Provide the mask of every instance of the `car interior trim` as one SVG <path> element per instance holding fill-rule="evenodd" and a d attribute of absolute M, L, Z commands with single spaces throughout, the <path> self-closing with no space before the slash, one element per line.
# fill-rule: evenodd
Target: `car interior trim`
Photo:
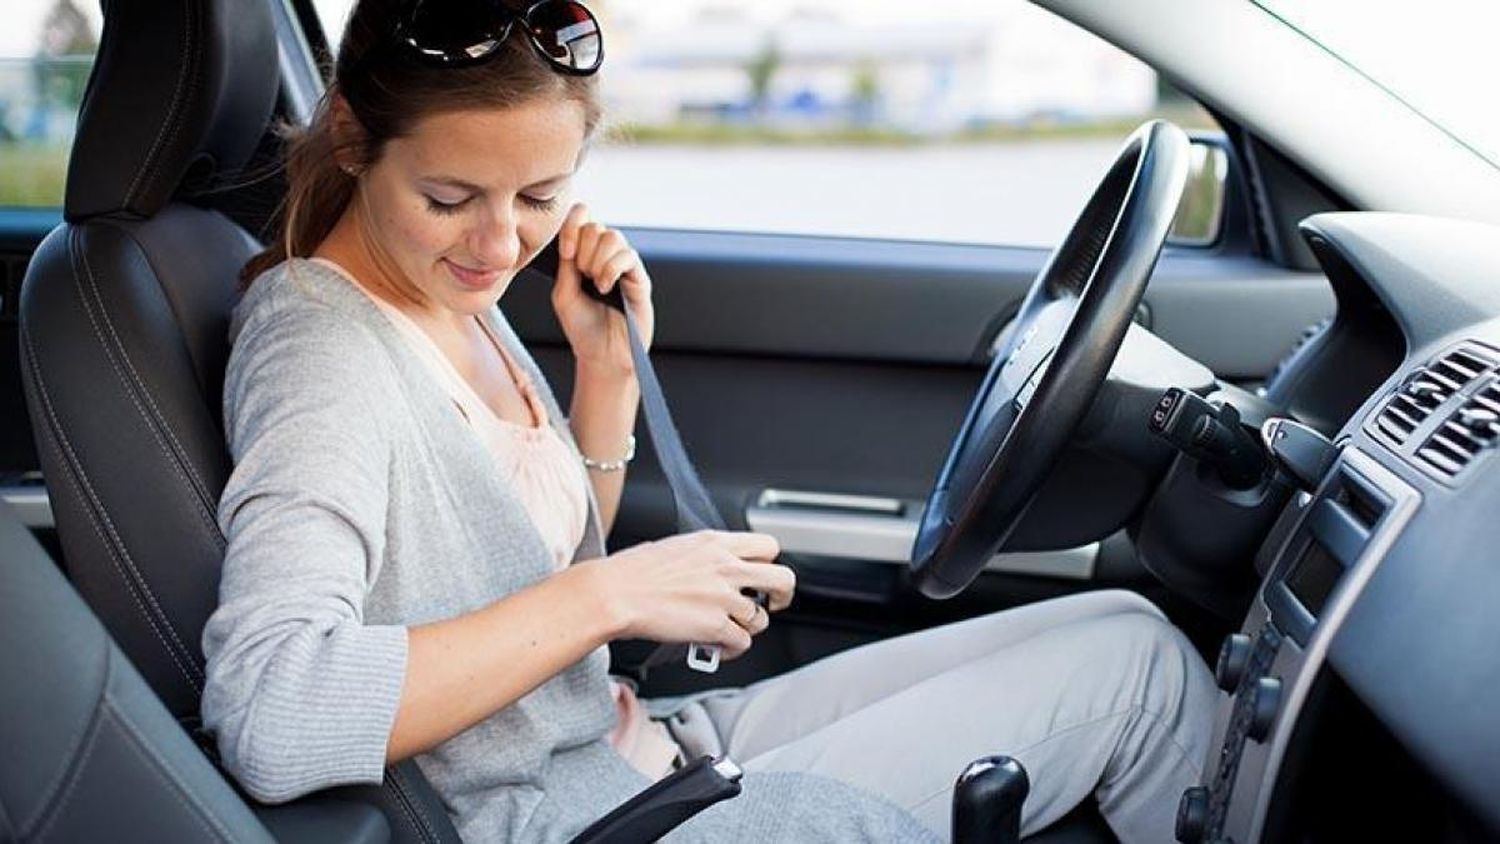
<path fill-rule="evenodd" d="M 49 496 L 45 488 L 41 486 L 2 486 L 0 490 L 0 500 L 14 508 L 21 522 L 30 529 L 54 529 L 55 524 Z"/>
<path fill-rule="evenodd" d="M 1418 492 L 1372 457 L 1353 446 L 1344 450 L 1324 489 L 1338 484 L 1346 473 L 1357 481 L 1378 490 L 1390 505 L 1372 530 L 1359 558 L 1344 574 L 1341 582 L 1317 620 L 1295 676 L 1290 678 L 1286 701 L 1277 719 L 1279 729 L 1274 729 L 1251 819 L 1252 825 L 1249 840 L 1260 840 L 1282 761 L 1286 755 L 1294 725 L 1326 658 L 1329 644 L 1383 559 L 1421 504 L 1422 498 Z M 1261 599 L 1264 605 L 1268 591 L 1282 582 L 1273 574 L 1267 581 Z M 1281 625 L 1272 607 L 1268 607 L 1273 625 Z M 1282 548 L 1283 555 L 1291 547 L 1290 542 Z M 1284 647 L 1295 648 L 1295 642 L 1287 642 Z"/>
<path fill-rule="evenodd" d="M 745 521 L 750 530 L 774 535 L 784 553 L 903 565 L 909 564 L 923 503 L 883 497 L 767 489 L 745 511 Z M 1089 580 L 1094 574 L 1100 546 L 1098 542 L 1072 548 L 1032 552 L 1000 552 L 985 566 L 984 571 L 1081 580 Z"/>

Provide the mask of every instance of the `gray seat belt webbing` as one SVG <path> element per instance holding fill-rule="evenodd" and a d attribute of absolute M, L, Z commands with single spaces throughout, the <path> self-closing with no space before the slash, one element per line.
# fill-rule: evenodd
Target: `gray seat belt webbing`
<path fill-rule="evenodd" d="M 635 373 L 640 386 L 643 406 L 650 438 L 659 464 L 666 478 L 675 502 L 678 532 L 690 532 L 702 529 L 724 530 L 726 525 L 687 455 L 661 389 L 660 384 L 638 331 L 636 321 L 629 305 L 622 297 L 618 284 L 611 294 L 609 304 L 620 308 L 625 315 Z"/>
<path fill-rule="evenodd" d="M 674 499 L 678 532 L 683 533 L 704 529 L 725 530 L 726 524 L 689 459 L 662 392 L 660 384 L 639 333 L 635 317 L 618 283 L 608 294 L 600 294 L 588 280 L 582 285 L 587 294 L 624 313 L 634 368 L 641 391 L 643 409 L 653 449 Z M 650 668 L 675 659 L 686 650 L 688 665 L 697 670 L 711 673 L 718 668 L 719 650 L 716 646 L 663 644 L 657 647 L 635 670 L 641 680 Z M 757 593 L 753 598 L 764 605 L 765 597 Z"/>

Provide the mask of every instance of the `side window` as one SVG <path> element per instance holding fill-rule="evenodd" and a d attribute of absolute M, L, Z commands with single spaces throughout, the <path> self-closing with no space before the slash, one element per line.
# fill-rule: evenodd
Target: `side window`
<path fill-rule="evenodd" d="M 0 28 L 0 207 L 57 208 L 62 204 L 67 163 L 83 92 L 97 48 L 102 22 L 97 4 L 86 0 L 7 0 L 4 26 Z"/>
<path fill-rule="evenodd" d="M 960 0 L 919 7 L 900 0 L 875 0 L 854 4 L 837 0 L 583 0 L 603 21 L 607 56 L 601 80 L 609 126 L 577 179 L 575 193 L 612 225 L 1043 246 L 1059 241 L 1131 130 L 1150 117 L 1167 117 L 1190 131 L 1217 129 L 1209 115 L 1131 56 L 1024 0 Z M 1201 201 L 1183 213 L 1199 243 L 1213 241 L 1219 209 Z M 335 41 L 351 0 L 316 0 L 326 30 Z"/>

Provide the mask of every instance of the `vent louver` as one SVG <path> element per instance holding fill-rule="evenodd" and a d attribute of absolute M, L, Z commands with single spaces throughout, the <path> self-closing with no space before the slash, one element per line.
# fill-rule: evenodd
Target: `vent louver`
<path fill-rule="evenodd" d="M 1398 450 L 1412 435 L 1437 409 L 1471 382 L 1496 364 L 1495 353 L 1483 348 L 1467 344 L 1448 353 L 1431 365 L 1414 371 L 1387 401 L 1376 415 L 1371 426 L 1371 433 Z"/>
<path fill-rule="evenodd" d="M 1485 387 L 1472 395 L 1461 407 L 1434 430 L 1416 454 L 1418 460 L 1444 478 L 1454 479 L 1485 450 L 1494 446 L 1500 439 L 1500 381 L 1492 380 Z"/>

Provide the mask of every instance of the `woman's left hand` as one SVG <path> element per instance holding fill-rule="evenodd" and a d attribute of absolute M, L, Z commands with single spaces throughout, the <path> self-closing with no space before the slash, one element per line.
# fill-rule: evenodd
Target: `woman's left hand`
<path fill-rule="evenodd" d="M 651 280 L 639 256 L 619 231 L 590 220 L 587 207 L 579 202 L 570 209 L 559 234 L 559 268 L 552 294 L 553 307 L 576 358 L 581 365 L 628 374 L 634 371 L 624 317 L 620 312 L 587 295 L 582 284 L 593 284 L 601 292 L 608 292 L 619 284 L 636 320 L 641 339 L 649 350 L 654 330 L 654 312 L 651 300 Z"/>

